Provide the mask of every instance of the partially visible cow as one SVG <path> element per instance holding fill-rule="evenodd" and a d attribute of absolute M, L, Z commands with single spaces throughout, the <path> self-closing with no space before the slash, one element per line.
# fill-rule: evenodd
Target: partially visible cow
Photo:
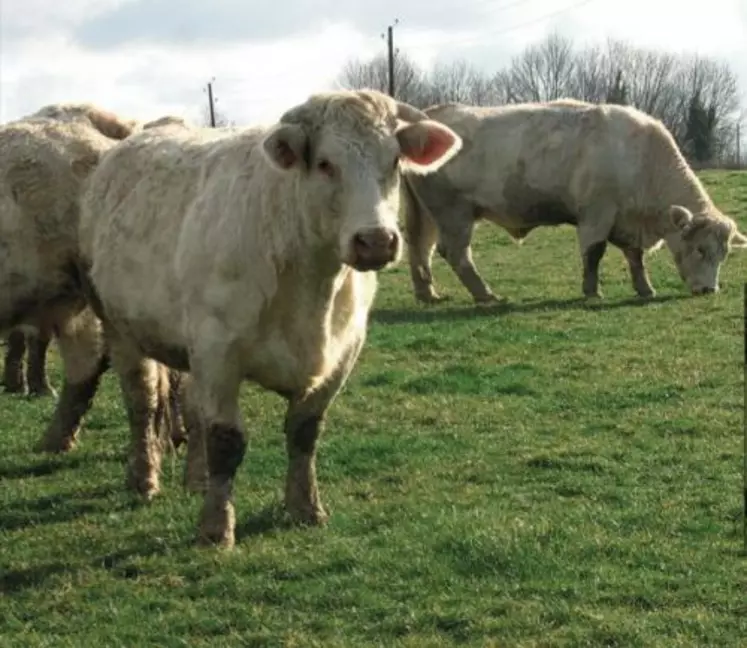
<path fill-rule="evenodd" d="M 108 366 L 100 324 L 81 292 L 76 263 L 80 190 L 83 181 L 97 164 L 101 154 L 129 135 L 144 128 L 139 122 L 122 118 L 93 105 L 68 103 L 45 106 L 33 114 L 0 126 L 0 333 L 19 329 L 44 331 L 56 335 L 64 367 L 64 382 L 56 410 L 38 449 L 55 452 L 65 451 L 73 446 L 82 418 L 89 408 L 101 376 Z"/>
<path fill-rule="evenodd" d="M 491 302 L 497 298 L 475 268 L 471 253 L 472 232 L 478 221 L 485 219 L 500 225 L 519 242 L 538 226 L 576 225 L 583 264 L 583 295 L 598 298 L 598 267 L 608 242 L 621 249 L 627 259 L 635 291 L 643 298 L 655 295 L 644 265 L 643 253 L 667 243 L 682 278 L 694 294 L 718 291 L 719 268 L 731 248 L 747 248 L 747 237 L 740 233 L 734 221 L 720 213 L 687 163 L 669 132 L 659 121 L 631 107 L 592 104 L 567 99 L 541 104 L 524 104 L 495 107 L 472 107 L 456 104 L 438 105 L 425 110 L 429 117 L 452 128 L 463 140 L 463 150 L 455 159 L 430 176 L 406 174 L 407 189 L 406 230 L 412 281 L 416 298 L 426 303 L 439 300 L 431 274 L 431 258 L 435 246 L 477 302 Z"/>
<path fill-rule="evenodd" d="M 46 369 L 46 363 L 47 353 L 52 337 L 50 332 L 19 327 L 10 332 L 6 339 L 6 349 L 2 384 L 7 393 L 23 394 L 27 393 L 32 396 L 57 396 L 56 392 L 49 382 Z"/>
<path fill-rule="evenodd" d="M 128 473 L 146 498 L 157 493 L 159 452 L 152 444 L 156 401 L 152 393 L 154 359 L 189 374 L 199 420 L 207 435 L 205 451 L 200 435 L 188 435 L 188 473 L 193 489 L 209 478 L 199 525 L 201 541 L 228 546 L 234 543 L 233 481 L 247 446 L 237 398 L 242 380 L 250 380 L 288 400 L 285 431 L 289 461 L 285 494 L 286 508 L 296 521 L 321 524 L 327 516 L 318 493 L 315 463 L 317 441 L 327 409 L 345 383 L 364 343 L 369 313 L 377 286 L 376 272 L 399 259 L 402 241 L 398 226 L 400 166 L 421 174 L 431 172 L 458 152 L 461 140 L 449 129 L 428 119 L 420 111 L 374 91 L 319 93 L 286 112 L 275 126 L 240 129 L 157 129 L 132 136 L 107 153 L 91 177 L 83 197 L 80 228 L 83 257 L 91 265 L 80 272 L 91 279 L 90 296 L 105 324 L 114 366 L 119 374 L 133 433 L 142 453 Z M 206 461 L 208 476 L 193 467 Z"/>

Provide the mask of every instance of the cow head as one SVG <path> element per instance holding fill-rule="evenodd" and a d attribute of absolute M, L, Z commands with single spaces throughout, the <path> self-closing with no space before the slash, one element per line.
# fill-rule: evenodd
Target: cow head
<path fill-rule="evenodd" d="M 459 151 L 462 143 L 458 135 L 444 125 L 428 119 L 426 115 L 413 107 L 372 90 L 319 93 L 284 114 L 279 123 L 264 139 L 262 150 L 273 166 L 283 172 L 296 174 L 296 187 L 310 234 L 321 243 L 334 245 L 341 261 L 360 271 L 378 270 L 400 259 L 402 246 L 402 236 L 398 228 L 400 167 L 423 175 L 435 171 Z"/>
<path fill-rule="evenodd" d="M 35 118 L 51 119 L 65 122 L 86 120 L 105 137 L 116 140 L 123 140 L 137 130 L 137 121 L 126 119 L 88 103 L 60 103 L 47 105 L 34 112 L 30 117 Z"/>
<path fill-rule="evenodd" d="M 739 232 L 736 223 L 731 219 L 719 214 L 695 217 L 687 208 L 674 204 L 670 209 L 670 218 L 676 229 L 675 233 L 667 238 L 667 242 L 673 254 L 679 274 L 694 294 L 705 294 L 717 292 L 720 266 L 732 248 L 747 248 L 747 237 Z"/>

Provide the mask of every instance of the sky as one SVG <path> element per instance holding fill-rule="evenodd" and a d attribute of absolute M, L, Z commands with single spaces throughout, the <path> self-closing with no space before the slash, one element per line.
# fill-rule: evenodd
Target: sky
<path fill-rule="evenodd" d="M 645 47 L 715 56 L 729 63 L 738 75 L 743 104 L 747 110 L 747 0 L 624 0 L 408 0 L 349 1 L 321 0 L 0 0 L 0 123 L 17 118 L 52 102 L 89 101 L 130 118 L 150 119 L 169 114 L 202 121 L 208 101 L 206 86 L 212 77 L 217 109 L 238 124 L 269 123 L 313 92 L 332 88 L 343 65 L 351 58 L 367 58 L 386 52 L 385 29 L 397 19 L 394 34 L 396 47 L 426 69 L 435 63 L 464 58 L 487 72 L 500 69 L 527 46 L 555 32 L 571 38 L 580 46 L 603 42 L 610 37 Z"/>

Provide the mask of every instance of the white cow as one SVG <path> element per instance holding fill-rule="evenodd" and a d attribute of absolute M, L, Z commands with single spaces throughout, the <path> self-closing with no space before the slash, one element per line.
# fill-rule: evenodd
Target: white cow
<path fill-rule="evenodd" d="M 57 337 L 64 366 L 64 383 L 54 416 L 40 445 L 42 450 L 65 451 L 73 445 L 81 418 L 88 408 L 106 363 L 101 343 L 101 333 L 97 320 L 82 298 L 69 271 L 77 250 L 78 200 L 82 181 L 98 161 L 99 155 L 132 132 L 132 123 L 90 104 L 56 104 L 46 106 L 35 113 L 0 126 L 0 333 L 21 327 L 51 332 Z"/>
<path fill-rule="evenodd" d="M 0 125 L 0 334 L 14 330 L 6 356 L 6 381 L 12 389 L 23 375 L 16 371 L 23 359 L 23 332 L 38 331 L 47 342 L 50 334 L 57 338 L 64 368 L 64 383 L 54 415 L 39 445 L 38 450 L 56 452 L 68 451 L 74 445 L 81 420 L 91 405 L 100 377 L 108 366 L 99 319 L 88 306 L 80 289 L 76 265 L 77 256 L 79 201 L 82 183 L 98 162 L 101 154 L 132 133 L 170 120 L 166 118 L 145 124 L 110 113 L 93 104 L 79 103 L 48 104 L 31 115 Z M 44 359 L 46 348 L 45 343 L 29 357 L 29 388 L 45 384 Z"/>
<path fill-rule="evenodd" d="M 656 249 L 665 242 L 673 254 L 679 273 L 693 293 L 717 292 L 720 266 L 731 248 L 747 247 L 747 237 L 740 233 L 734 221 L 720 213 L 685 160 L 672 137 L 661 122 L 633 108 L 614 105 L 597 105 L 565 99 L 547 103 L 479 107 L 451 104 L 431 107 L 424 112 L 432 119 L 452 128 L 464 141 L 462 153 L 431 176 L 405 175 L 409 198 L 406 213 L 406 229 L 412 280 L 416 297 L 423 302 L 438 301 L 431 274 L 431 257 L 435 246 L 477 302 L 491 302 L 497 298 L 477 272 L 470 253 L 473 228 L 481 218 L 498 224 L 517 240 L 523 240 L 535 227 L 568 224 L 576 226 L 583 264 L 583 293 L 588 297 L 598 297 L 598 267 L 608 241 L 622 250 L 627 260 L 636 292 L 644 298 L 655 295 L 642 260 L 644 251 Z"/>
<path fill-rule="evenodd" d="M 421 112 L 375 91 L 320 93 L 286 112 L 275 126 L 238 129 L 158 129 L 132 136 L 107 154 L 91 177 L 82 200 L 81 246 L 91 284 L 90 290 L 109 335 L 113 365 L 119 373 L 133 432 L 140 445 L 139 459 L 129 467 L 130 484 L 148 498 L 158 491 L 159 454 L 152 444 L 155 403 L 150 387 L 155 359 L 189 374 L 206 435 L 208 482 L 200 523 L 201 540 L 231 547 L 234 541 L 233 480 L 247 447 L 238 404 L 239 385 L 246 378 L 285 397 L 289 403 L 285 425 L 289 461 L 285 495 L 286 510 L 298 521 L 319 525 L 327 518 L 317 490 L 315 459 L 317 440 L 327 408 L 347 380 L 364 343 L 379 270 L 398 260 L 402 250 L 398 224 L 400 167 L 429 174 L 457 153 L 462 142 L 450 129 L 427 119 Z M 189 435 L 188 462 L 199 461 L 197 435 Z"/>

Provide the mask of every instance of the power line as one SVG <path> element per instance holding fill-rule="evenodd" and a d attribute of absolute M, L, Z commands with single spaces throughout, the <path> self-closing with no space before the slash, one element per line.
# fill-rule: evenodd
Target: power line
<path fill-rule="evenodd" d="M 505 4 L 500 4 L 491 8 L 491 16 L 498 12 L 524 4 L 529 4 L 532 0 L 514 0 Z M 429 20 L 444 15 L 453 15 L 455 12 L 453 6 L 449 6 L 448 8 L 442 7 L 440 11 L 432 8 L 428 10 L 428 16 Z M 470 9 L 473 9 L 481 7 L 489 7 L 495 3 L 495 0 L 471 0 L 470 5 Z M 417 19 L 417 14 L 413 17 Z"/>
<path fill-rule="evenodd" d="M 581 0 L 581 1 L 566 7 L 543 15 L 537 18 L 507 28 L 494 31 L 484 31 L 478 36 L 442 40 L 435 44 L 440 47 L 445 46 L 461 45 L 479 43 L 483 41 L 488 37 L 493 37 L 510 33 L 541 22 L 549 18 L 562 14 L 598 0 Z M 408 51 L 416 51 L 430 46 L 421 46 L 423 47 L 408 48 Z"/>
<path fill-rule="evenodd" d="M 589 4 L 598 0 L 581 0 L 572 5 L 553 11 L 533 19 L 502 29 L 481 32 L 479 36 L 441 40 L 432 46 L 426 45 L 418 47 L 408 47 L 405 51 L 412 52 L 435 46 L 440 47 L 480 43 L 489 38 L 510 33 L 541 22 L 553 17 Z M 393 97 L 396 84 L 394 64 L 394 58 L 399 49 L 394 47 L 393 34 L 393 28 L 399 23 L 399 19 L 395 19 L 392 25 L 388 26 L 386 34 L 380 35 L 387 40 L 388 79 L 389 93 Z M 497 6 L 495 10 L 499 11 L 527 3 L 532 0 L 512 0 L 514 1 Z M 256 96 L 253 91 L 253 103 L 269 103 L 275 100 L 269 95 L 263 97 Z M 289 79 L 298 73 L 289 71 L 287 78 Z M 249 80 L 241 79 L 235 79 L 239 83 L 249 83 Z M 285 74 L 273 78 L 277 80 L 286 77 Z M 491 0 L 483 0 L 486 5 Z M 213 87 L 208 83 L 209 88 Z"/>

